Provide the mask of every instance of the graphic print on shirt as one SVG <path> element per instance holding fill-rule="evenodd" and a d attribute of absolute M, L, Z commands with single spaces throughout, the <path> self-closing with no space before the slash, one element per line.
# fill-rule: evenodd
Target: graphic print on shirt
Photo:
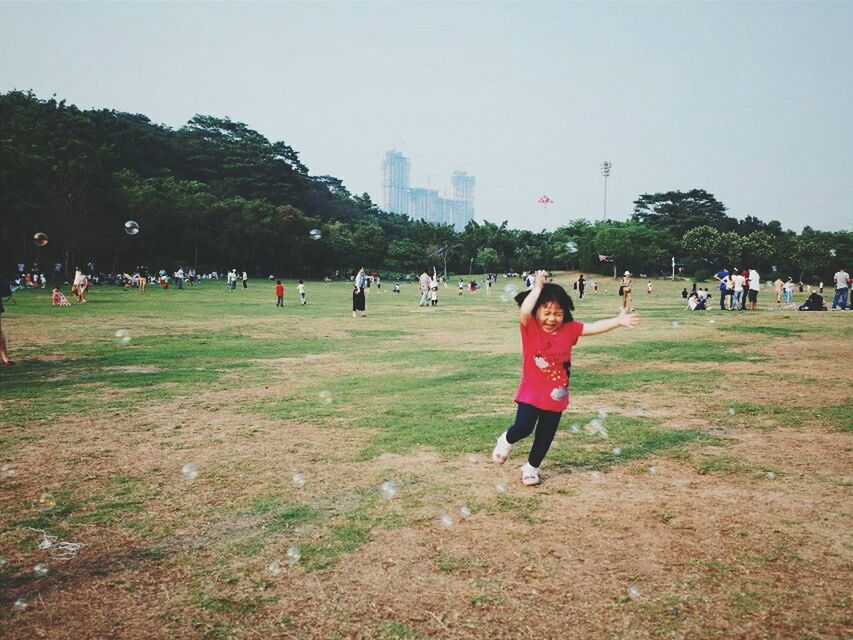
<path fill-rule="evenodd" d="M 564 398 L 568 395 L 568 385 L 570 374 L 571 363 L 568 357 L 568 352 L 558 353 L 554 354 L 538 351 L 534 357 L 534 362 L 539 370 L 548 380 L 548 384 L 552 386 L 550 396 L 552 400 L 558 401 Z M 543 345 L 544 349 L 548 349 L 553 345 L 549 340 Z"/>

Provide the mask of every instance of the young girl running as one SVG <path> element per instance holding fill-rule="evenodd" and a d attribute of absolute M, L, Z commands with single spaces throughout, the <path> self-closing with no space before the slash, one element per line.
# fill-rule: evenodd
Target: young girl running
<path fill-rule="evenodd" d="M 500 464 L 506 462 L 513 445 L 536 430 L 528 461 L 522 468 L 522 483 L 531 486 L 540 484 L 539 467 L 554 438 L 562 413 L 568 406 L 572 347 L 576 344 L 579 336 L 597 335 L 622 327 L 635 328 L 640 321 L 637 313 L 628 313 L 624 307 L 618 316 L 586 324 L 573 320 L 571 312 L 574 308 L 571 298 L 561 286 L 546 282 L 547 272 L 537 271 L 532 289 L 519 294 L 514 298 L 520 306 L 520 324 L 523 352 L 523 367 L 521 380 L 515 400 L 518 406 L 514 424 L 498 438 L 493 454 L 493 461 Z"/>

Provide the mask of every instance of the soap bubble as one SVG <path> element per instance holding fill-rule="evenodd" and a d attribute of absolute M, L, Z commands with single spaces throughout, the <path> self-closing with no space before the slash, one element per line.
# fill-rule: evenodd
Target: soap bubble
<path fill-rule="evenodd" d="M 325 405 L 331 404 L 333 400 L 333 396 L 331 391 L 327 389 L 323 389 L 318 394 L 320 402 Z"/>
<path fill-rule="evenodd" d="M 511 283 L 504 286 L 503 292 L 500 297 L 503 302 L 513 302 L 515 297 L 519 293 L 519 289 L 517 285 Z"/>
<path fill-rule="evenodd" d="M 709 324 L 715 324 L 715 320 L 711 319 L 710 321 L 709 319 Z"/>
<path fill-rule="evenodd" d="M 49 568 L 47 563 L 37 563 L 33 568 L 34 574 L 38 577 L 42 577 L 47 576 L 49 572 Z"/>
<path fill-rule="evenodd" d="M 286 554 L 286 558 L 289 564 L 294 565 L 298 563 L 301 559 L 301 553 L 298 546 L 293 545 L 288 548 Z"/>
<path fill-rule="evenodd" d="M 3 556 L 0 556 L 0 568 L 1 568 L 6 565 L 7 561 L 6 560 Z"/>
<path fill-rule="evenodd" d="M 292 484 L 294 488 L 300 489 L 304 487 L 306 483 L 306 479 L 304 474 L 297 472 L 292 474 Z"/>
<path fill-rule="evenodd" d="M 574 241 L 567 241 L 565 245 L 565 249 L 567 253 L 573 254 L 577 252 L 578 250 L 578 246 L 576 242 Z"/>
<path fill-rule="evenodd" d="M 266 570 L 267 574 L 271 577 L 276 577 L 280 575 L 282 570 L 279 561 L 274 561 L 267 565 Z"/>
<path fill-rule="evenodd" d="M 129 331 L 125 329 L 120 329 L 115 331 L 114 335 L 115 339 L 115 343 L 119 345 L 128 345 L 131 341 L 131 336 Z"/>
<path fill-rule="evenodd" d="M 49 510 L 54 508 L 57 503 L 54 497 L 51 493 L 42 493 L 39 499 L 39 505 L 42 510 Z"/>
<path fill-rule="evenodd" d="M 33 235 L 33 240 L 36 245 L 40 247 L 46 246 L 48 243 L 48 236 L 42 232 L 38 232 Z"/>
<path fill-rule="evenodd" d="M 776 478 L 776 474 L 772 471 L 768 471 L 770 472 L 767 472 L 766 477 L 768 480 L 772 480 Z"/>
<path fill-rule="evenodd" d="M 15 609 L 22 611 L 26 609 L 28 605 L 27 599 L 23 597 L 19 597 L 19 598 L 15 600 L 14 605 Z"/>
<path fill-rule="evenodd" d="M 636 416 L 641 416 L 645 415 L 645 410 L 639 407 L 637 408 L 636 408 L 634 412 Z"/>
<path fill-rule="evenodd" d="M 495 488 L 498 494 L 502 494 L 505 492 L 506 488 L 505 482 L 501 481 L 495 485 Z"/>
<path fill-rule="evenodd" d="M 387 499 L 391 499 L 395 497 L 397 493 L 397 487 L 393 481 L 385 481 L 380 487 L 380 494 L 383 498 Z"/>
<path fill-rule="evenodd" d="M 192 463 L 185 463 L 181 468 L 181 474 L 183 479 L 187 481 L 192 481 L 196 479 L 198 475 L 198 471 L 196 465 Z"/>
<path fill-rule="evenodd" d="M 829 250 L 829 255 L 832 257 L 836 257 L 837 255 L 837 250 L 833 248 Z"/>
<path fill-rule="evenodd" d="M 654 466 L 648 466 L 647 469 L 648 473 L 652 474 L 656 474 L 656 467 Z"/>
<path fill-rule="evenodd" d="M 731 407 L 729 408 L 728 409 L 728 414 L 731 415 L 735 415 L 736 411 L 735 408 Z"/>
<path fill-rule="evenodd" d="M 580 431 L 580 425 L 576 423 L 575 423 L 570 426 L 570 430 L 574 433 L 579 433 Z"/>
<path fill-rule="evenodd" d="M 671 323 L 673 328 L 678 328 L 681 326 L 679 322 L 678 321 L 674 321 Z"/>
<path fill-rule="evenodd" d="M 608 417 L 608 413 L 605 408 L 601 407 L 598 411 L 597 416 L 602 420 L 606 419 Z"/>
<path fill-rule="evenodd" d="M 468 457 L 468 462 L 471 464 L 477 464 L 479 461 L 477 457 L 478 456 L 472 455 Z"/>
<path fill-rule="evenodd" d="M 621 455 L 622 451 L 621 448 L 617 447 L 614 447 L 612 450 L 613 455 L 616 456 L 617 456 Z"/>
<path fill-rule="evenodd" d="M 140 227 L 138 223 L 132 220 L 129 220 L 124 223 L 124 230 L 127 235 L 133 236 L 139 233 Z"/>
<path fill-rule="evenodd" d="M 460 516 L 462 519 L 466 519 L 471 516 L 471 511 L 467 506 L 463 505 L 459 510 Z"/>
<path fill-rule="evenodd" d="M 0 469 L 0 478 L 10 478 L 15 477 L 17 473 L 16 470 L 17 465 L 14 463 L 4 463 Z"/>
<path fill-rule="evenodd" d="M 321 230 L 318 228 L 313 228 L 315 229 L 310 230 L 309 235 L 310 238 L 315 241 L 321 239 L 322 235 Z"/>
<path fill-rule="evenodd" d="M 451 528 L 454 524 L 453 518 L 448 514 L 446 514 L 441 517 L 441 525 L 445 528 Z"/>
<path fill-rule="evenodd" d="M 640 595 L 640 590 L 635 586 L 631 586 L 628 590 L 628 597 L 633 600 L 638 598 Z"/>

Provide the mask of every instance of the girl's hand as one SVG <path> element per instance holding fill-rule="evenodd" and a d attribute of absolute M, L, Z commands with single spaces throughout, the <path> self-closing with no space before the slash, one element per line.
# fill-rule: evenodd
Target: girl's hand
<path fill-rule="evenodd" d="M 624 307 L 617 318 L 619 325 L 629 328 L 634 328 L 639 325 L 640 319 L 639 314 L 634 312 L 629 313 Z"/>
<path fill-rule="evenodd" d="M 541 289 L 546 282 L 547 276 L 547 271 L 543 270 L 538 270 L 535 275 L 534 287 Z"/>

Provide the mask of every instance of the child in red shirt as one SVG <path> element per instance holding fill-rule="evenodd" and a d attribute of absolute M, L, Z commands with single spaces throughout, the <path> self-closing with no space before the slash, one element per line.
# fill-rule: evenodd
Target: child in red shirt
<path fill-rule="evenodd" d="M 536 429 L 534 440 L 527 462 L 522 468 L 522 483 L 531 486 L 540 484 L 539 467 L 554 438 L 562 413 L 568 406 L 572 347 L 576 344 L 579 337 L 604 333 L 623 326 L 633 328 L 639 323 L 639 316 L 624 309 L 617 317 L 586 324 L 574 321 L 571 313 L 574 308 L 571 298 L 561 286 L 546 282 L 547 272 L 537 270 L 533 288 L 517 295 L 515 299 L 520 306 L 520 326 L 523 350 L 523 366 L 522 375 L 515 401 L 518 405 L 515 423 L 499 437 L 493 453 L 493 460 L 500 464 L 505 462 L 514 444 L 532 433 Z"/>
<path fill-rule="evenodd" d="M 281 280 L 277 280 L 275 288 L 275 294 L 277 298 L 276 307 L 284 307 L 284 286 Z"/>

